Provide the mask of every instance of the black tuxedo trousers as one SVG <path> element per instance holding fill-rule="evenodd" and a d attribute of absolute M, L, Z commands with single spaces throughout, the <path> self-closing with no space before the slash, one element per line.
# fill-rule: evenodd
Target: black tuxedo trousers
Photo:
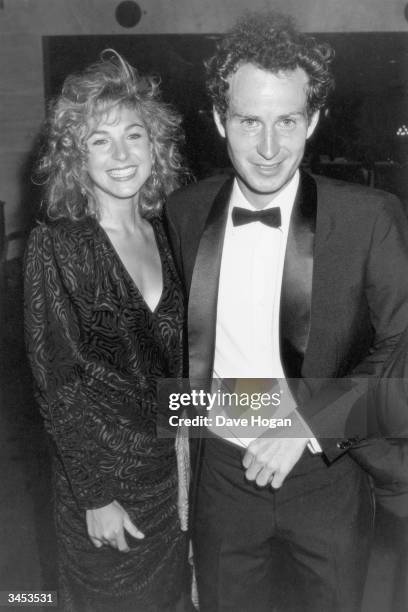
<path fill-rule="evenodd" d="M 242 466 L 243 450 L 221 439 L 205 439 L 194 524 L 195 557 L 199 589 L 200 612 L 359 612 L 366 575 L 374 520 L 374 506 L 371 489 L 366 474 L 346 455 L 329 467 L 319 455 L 312 456 L 307 450 L 280 490 L 261 488 L 246 480 Z"/>

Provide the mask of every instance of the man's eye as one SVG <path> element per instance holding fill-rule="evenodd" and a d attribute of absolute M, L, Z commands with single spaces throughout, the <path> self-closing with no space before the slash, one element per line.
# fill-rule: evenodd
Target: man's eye
<path fill-rule="evenodd" d="M 281 120 L 280 123 L 281 126 L 286 129 L 290 129 L 296 126 L 296 122 L 295 120 L 290 118 L 286 118 Z"/>
<path fill-rule="evenodd" d="M 251 118 L 247 118 L 242 120 L 242 125 L 243 123 L 244 127 L 248 127 L 251 128 L 257 126 L 258 122 L 256 119 Z"/>

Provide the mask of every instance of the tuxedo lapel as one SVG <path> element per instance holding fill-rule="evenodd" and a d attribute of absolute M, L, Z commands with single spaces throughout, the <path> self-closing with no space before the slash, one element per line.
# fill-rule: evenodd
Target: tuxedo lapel
<path fill-rule="evenodd" d="M 211 378 L 213 365 L 214 353 L 218 290 L 221 260 L 228 208 L 232 187 L 233 179 L 226 182 L 218 193 L 209 214 L 200 242 L 195 262 L 190 289 L 188 313 L 189 359 L 189 372 L 190 378 L 193 382 L 206 381 Z"/>
<path fill-rule="evenodd" d="M 315 180 L 305 173 L 301 173 L 301 178 L 291 217 L 287 243 L 282 281 L 280 312 L 280 339 L 282 364 L 287 378 L 300 378 L 305 354 L 310 334 L 315 240 L 317 213 L 317 189 Z"/>
<path fill-rule="evenodd" d="M 314 178 L 302 171 L 299 188 L 292 213 L 285 258 L 282 282 L 280 314 L 280 340 L 282 365 L 287 378 L 320 377 L 322 372 L 331 372 L 326 375 L 331 376 L 333 363 L 326 363 L 328 354 L 333 357 L 332 334 L 333 330 L 327 328 L 328 307 L 334 297 L 330 294 L 334 286 L 330 279 L 335 278 L 336 270 L 335 263 L 327 246 L 327 241 L 331 231 L 331 219 L 324 202 L 320 201 L 318 187 Z"/>
<path fill-rule="evenodd" d="M 287 378 L 300 378 L 302 366 L 310 331 L 313 270 L 314 241 L 316 227 L 317 205 L 317 195 L 316 184 L 313 178 L 306 174 L 302 173 L 298 191 L 292 212 L 287 243 L 282 281 L 280 312 L 280 339 L 282 364 Z"/>

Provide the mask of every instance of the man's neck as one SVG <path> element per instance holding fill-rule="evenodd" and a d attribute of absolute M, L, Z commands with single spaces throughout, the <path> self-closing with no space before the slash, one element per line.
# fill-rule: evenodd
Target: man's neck
<path fill-rule="evenodd" d="M 239 177 L 236 177 L 234 186 L 234 190 L 236 190 L 236 199 L 240 199 L 241 203 L 246 203 L 248 208 L 260 210 L 273 206 L 279 206 L 282 208 L 286 208 L 289 201 L 291 208 L 295 198 L 300 179 L 300 173 L 298 169 L 288 183 L 278 192 L 271 194 L 255 194 L 248 189 Z"/>

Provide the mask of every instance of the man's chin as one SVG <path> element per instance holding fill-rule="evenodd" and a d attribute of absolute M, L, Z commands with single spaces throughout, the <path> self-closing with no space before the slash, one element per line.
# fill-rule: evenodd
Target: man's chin
<path fill-rule="evenodd" d="M 283 187 L 289 182 L 290 178 L 281 177 L 266 178 L 247 181 L 244 182 L 246 191 L 252 193 L 256 196 L 264 197 L 270 196 L 271 198 L 282 190 Z"/>

